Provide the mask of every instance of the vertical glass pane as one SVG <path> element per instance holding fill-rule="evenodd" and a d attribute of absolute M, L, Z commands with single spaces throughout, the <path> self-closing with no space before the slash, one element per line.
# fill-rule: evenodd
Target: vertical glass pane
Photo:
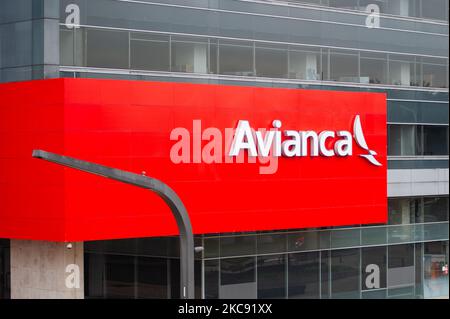
<path fill-rule="evenodd" d="M 423 81 L 422 86 L 427 87 L 433 87 L 444 88 L 448 87 L 448 81 L 447 76 L 448 64 L 447 60 L 443 59 L 438 59 L 422 58 L 422 63 Z"/>
<path fill-rule="evenodd" d="M 388 155 L 393 156 L 399 156 L 401 155 L 406 156 L 413 155 L 417 155 L 420 142 L 420 135 L 417 134 L 417 127 L 413 125 L 400 125 L 390 124 L 388 127 Z"/>
<path fill-rule="evenodd" d="M 105 298 L 104 294 L 105 260 L 105 254 L 85 253 L 84 257 L 85 259 L 85 294 L 86 298 Z"/>
<path fill-rule="evenodd" d="M 209 42 L 209 73 L 213 74 L 217 74 L 218 72 L 218 46 L 217 39 L 210 39 Z"/>
<path fill-rule="evenodd" d="M 210 238 L 204 238 L 204 257 L 207 258 L 219 257 L 220 249 L 220 241 L 219 237 L 214 237 Z"/>
<path fill-rule="evenodd" d="M 320 50 L 316 50 L 311 48 L 294 47 L 290 47 L 289 52 L 289 78 L 295 79 L 312 80 L 321 80 L 320 67 Z"/>
<path fill-rule="evenodd" d="M 360 83 L 358 68 L 358 56 L 356 53 L 344 52 L 330 51 L 330 80 L 334 81 L 343 82 L 349 82 Z"/>
<path fill-rule="evenodd" d="M 164 299 L 168 298 L 167 281 L 167 259 L 159 258 L 141 257 L 137 257 L 138 261 L 137 270 L 137 280 L 136 284 L 137 288 L 137 298 L 141 298 Z"/>
<path fill-rule="evenodd" d="M 328 251 L 321 251 L 321 265 L 320 263 L 321 269 L 321 298 L 324 299 L 328 299 L 331 297 L 330 284 L 331 284 L 330 277 L 330 270 L 331 272 L 330 263 L 330 252 Z"/>
<path fill-rule="evenodd" d="M 293 299 L 299 299 L 320 298 L 320 277 L 319 256 L 319 252 L 310 252 L 306 253 L 298 253 L 288 254 L 288 298 Z"/>
<path fill-rule="evenodd" d="M 169 36 L 148 34 L 144 33 L 131 33 L 130 45 L 131 55 L 131 69 L 157 71 L 169 71 L 169 65 L 170 63 L 169 58 L 170 54 L 169 43 Z"/>
<path fill-rule="evenodd" d="M 423 248 L 423 243 L 416 243 L 415 246 L 415 292 L 416 298 L 423 298 L 423 283 L 422 279 L 423 273 L 423 260 L 424 260 L 422 248 Z"/>
<path fill-rule="evenodd" d="M 389 226 L 390 225 L 411 224 L 415 222 L 415 209 L 416 207 L 414 199 L 406 198 L 390 198 L 388 201 Z"/>
<path fill-rule="evenodd" d="M 286 254 L 279 254 L 278 255 L 262 256 L 257 256 L 258 268 L 257 280 L 258 290 L 258 298 L 262 299 L 271 298 L 286 298 Z"/>
<path fill-rule="evenodd" d="M 449 221 L 449 196 L 445 197 L 424 197 L 424 214 L 425 222 L 434 222 Z"/>
<path fill-rule="evenodd" d="M 416 67 L 414 57 L 397 55 L 389 55 L 389 84 L 395 85 L 408 86 L 418 86 L 419 84 L 416 80 Z"/>
<path fill-rule="evenodd" d="M 386 281 L 387 259 L 387 248 L 384 246 L 380 247 L 374 247 L 362 248 L 361 252 L 362 254 L 362 265 L 361 269 L 362 273 L 362 281 L 361 285 L 363 290 L 368 290 L 375 289 L 386 288 Z"/>
<path fill-rule="evenodd" d="M 10 299 L 10 256 L 9 240 L 0 239 L 0 299 Z"/>
<path fill-rule="evenodd" d="M 423 155 L 448 155 L 448 126 L 429 126 L 425 125 L 423 128 L 423 143 L 424 151 Z"/>
<path fill-rule="evenodd" d="M 220 42 L 219 49 L 219 73 L 225 75 L 248 76 L 254 76 L 254 63 L 253 44 L 250 42 L 239 41 L 233 42 L 226 41 L 228 42 Z"/>
<path fill-rule="evenodd" d="M 400 126 L 396 125 L 388 125 L 388 155 L 393 156 L 397 156 L 401 155 L 401 133 Z"/>
<path fill-rule="evenodd" d="M 388 280 L 389 296 L 401 297 L 399 296 L 404 294 L 404 297 L 408 297 L 410 292 L 409 287 L 414 287 L 415 279 L 414 254 L 414 244 L 406 244 L 404 245 L 394 245 L 388 246 Z"/>
<path fill-rule="evenodd" d="M 255 266 L 255 257 L 242 257 L 240 258 L 226 258 L 221 260 L 219 298 L 222 299 L 240 299 L 244 298 L 249 299 L 255 299 L 257 296 L 256 271 Z"/>
<path fill-rule="evenodd" d="M 449 294 L 448 262 L 448 254 L 449 250 L 448 245 L 448 241 L 444 242 L 430 242 L 424 243 L 424 298 L 448 298 Z"/>
<path fill-rule="evenodd" d="M 219 299 L 219 260 L 204 260 L 204 286 L 205 292 L 204 290 L 205 299 Z"/>
<path fill-rule="evenodd" d="M 373 84 L 383 84 L 387 83 L 387 59 L 386 55 L 366 53 L 361 53 L 361 58 L 360 62 L 361 72 L 360 83 Z"/>
<path fill-rule="evenodd" d="M 257 45 L 255 49 L 255 55 L 256 75 L 260 77 L 283 78 L 287 78 L 288 59 L 287 58 L 287 48 L 279 48 L 272 46 L 267 45 L 265 46 L 261 46 Z"/>
<path fill-rule="evenodd" d="M 208 56 L 208 45 L 206 39 L 198 38 L 174 37 L 172 39 L 172 49 L 171 53 L 172 59 L 172 71 L 178 72 L 199 73 L 207 74 Z"/>
<path fill-rule="evenodd" d="M 106 255 L 105 270 L 105 298 L 135 298 L 135 256 Z"/>
<path fill-rule="evenodd" d="M 331 250 L 331 269 L 332 291 L 332 298 L 350 298 L 355 299 L 360 298 L 360 249 L 346 249 L 342 250 Z"/>
<path fill-rule="evenodd" d="M 129 32 L 105 30 L 87 29 L 87 66 L 91 67 L 108 68 L 129 68 Z"/>
<path fill-rule="evenodd" d="M 67 29 L 67 28 L 63 26 L 60 30 L 60 61 L 61 65 L 68 66 L 73 66 L 74 64 L 74 33 L 73 29 Z"/>

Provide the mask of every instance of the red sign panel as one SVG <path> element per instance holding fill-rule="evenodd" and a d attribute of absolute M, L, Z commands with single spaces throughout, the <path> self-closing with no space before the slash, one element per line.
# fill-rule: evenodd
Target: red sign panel
<path fill-rule="evenodd" d="M 40 149 L 154 177 L 166 183 L 174 189 L 186 206 L 196 234 L 209 233 L 287 229 L 377 223 L 383 223 L 387 221 L 386 98 L 384 94 L 215 85 L 134 81 L 78 79 L 59 79 L 5 84 L 0 84 L 0 238 L 13 238 L 60 241 L 76 241 L 173 235 L 177 234 L 176 223 L 169 210 L 157 195 L 142 189 L 32 158 L 32 149 Z"/>

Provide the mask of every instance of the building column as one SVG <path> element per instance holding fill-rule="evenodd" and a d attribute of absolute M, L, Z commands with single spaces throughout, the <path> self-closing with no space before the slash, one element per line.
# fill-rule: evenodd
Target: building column
<path fill-rule="evenodd" d="M 11 240 L 10 244 L 11 260 L 11 299 L 84 299 L 84 269 L 83 242 L 72 243 L 72 247 L 68 248 L 67 244 L 54 242 L 21 240 Z"/>

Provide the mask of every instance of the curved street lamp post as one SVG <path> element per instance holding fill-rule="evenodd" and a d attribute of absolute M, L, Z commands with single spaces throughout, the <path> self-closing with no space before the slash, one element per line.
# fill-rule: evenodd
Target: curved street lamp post
<path fill-rule="evenodd" d="M 191 223 L 187 211 L 178 195 L 166 184 L 157 179 L 101 165 L 94 163 L 52 153 L 41 150 L 33 150 L 32 157 L 41 159 L 64 166 L 79 170 L 143 188 L 151 190 L 161 197 L 170 208 L 178 226 L 180 238 L 180 265 L 181 295 L 183 299 L 195 299 L 194 282 L 194 241 Z"/>

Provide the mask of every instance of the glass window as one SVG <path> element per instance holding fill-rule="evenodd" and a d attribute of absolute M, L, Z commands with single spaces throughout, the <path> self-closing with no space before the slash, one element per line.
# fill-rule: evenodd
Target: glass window
<path fill-rule="evenodd" d="M 329 299 L 331 295 L 330 286 L 330 251 L 326 250 L 320 252 L 321 256 L 321 262 L 320 266 L 321 274 L 321 298 L 324 299 Z"/>
<path fill-rule="evenodd" d="M 388 203 L 389 225 L 396 225 L 405 224 L 420 223 L 423 219 L 421 209 L 421 200 L 412 198 L 389 198 Z"/>
<path fill-rule="evenodd" d="M 234 256 L 245 255 L 256 254 L 256 236 L 254 235 L 242 236 L 225 236 L 220 238 L 220 249 L 221 257 L 228 256 Z"/>
<path fill-rule="evenodd" d="M 430 87 L 447 88 L 448 86 L 448 78 L 447 74 L 448 66 L 447 60 L 443 59 L 422 58 L 422 74 L 423 72 L 422 81 L 423 81 L 422 86 L 426 87 Z"/>
<path fill-rule="evenodd" d="M 105 30 L 87 29 L 87 66 L 91 67 L 108 68 L 129 68 L 129 57 L 128 53 L 129 41 L 129 32 Z"/>
<path fill-rule="evenodd" d="M 286 275 L 285 271 L 286 267 L 286 254 L 277 254 L 279 255 L 261 256 L 257 256 L 258 268 L 257 278 L 258 292 L 258 298 L 263 299 L 272 298 L 286 298 Z"/>
<path fill-rule="evenodd" d="M 220 278 L 219 299 L 256 299 L 257 295 L 255 260 L 255 257 L 243 257 L 239 258 L 225 258 L 220 261 Z"/>
<path fill-rule="evenodd" d="M 321 58 L 320 53 L 320 49 L 317 49 L 305 47 L 297 47 L 291 46 L 289 49 L 289 78 L 295 79 L 312 80 L 319 80 L 323 77 L 321 75 L 320 64 Z"/>
<path fill-rule="evenodd" d="M 359 0 L 329 0 L 329 6 L 343 9 L 354 10 L 359 10 L 359 6 L 358 4 Z"/>
<path fill-rule="evenodd" d="M 330 51 L 330 78 L 332 81 L 345 82 L 354 82 L 359 83 L 360 81 L 359 75 L 358 58 L 358 54 L 350 51 L 346 52 L 336 51 Z"/>
<path fill-rule="evenodd" d="M 417 127 L 413 125 L 388 125 L 388 155 L 394 156 L 393 155 L 397 156 L 404 155 L 402 156 L 412 155 L 416 155 L 418 147 L 417 146 L 418 142 L 417 135 Z"/>
<path fill-rule="evenodd" d="M 135 298 L 135 256 L 106 255 L 105 268 L 105 298 Z"/>
<path fill-rule="evenodd" d="M 61 27 L 60 32 L 60 61 L 61 65 L 68 66 L 73 66 L 74 64 L 74 31 L 65 27 Z"/>
<path fill-rule="evenodd" d="M 342 250 L 331 250 L 331 280 L 332 298 L 360 298 L 360 249 L 346 249 Z"/>
<path fill-rule="evenodd" d="M 249 42 L 241 41 L 220 41 L 219 48 L 219 73 L 225 75 L 248 76 L 254 76 L 254 64 L 253 43 Z"/>
<path fill-rule="evenodd" d="M 407 244 L 405 245 L 394 245 L 388 246 L 388 289 L 389 287 L 388 295 L 397 297 L 403 293 L 407 298 L 409 296 L 410 290 L 404 288 L 413 287 L 415 282 L 414 251 L 414 244 Z"/>
<path fill-rule="evenodd" d="M 136 284 L 137 288 L 137 298 L 165 299 L 168 298 L 167 283 L 167 259 L 160 258 L 142 257 L 137 257 L 137 280 Z"/>
<path fill-rule="evenodd" d="M 424 218 L 425 222 L 434 222 L 449 221 L 449 197 L 424 197 Z"/>
<path fill-rule="evenodd" d="M 425 125 L 423 128 L 423 155 L 448 155 L 448 126 L 429 126 Z"/>
<path fill-rule="evenodd" d="M 423 0 L 421 1 L 422 5 L 422 17 L 425 18 L 441 20 L 448 20 L 448 0 Z"/>
<path fill-rule="evenodd" d="M 210 39 L 209 42 L 209 73 L 213 74 L 217 74 L 218 72 L 218 40 L 216 39 Z"/>
<path fill-rule="evenodd" d="M 206 299 L 219 299 L 219 260 L 204 260 L 204 282 L 205 280 L 204 289 L 204 294 Z"/>
<path fill-rule="evenodd" d="M 387 83 L 387 56 L 384 54 L 378 54 L 362 52 L 360 61 L 361 73 L 360 82 L 368 84 L 383 84 Z"/>
<path fill-rule="evenodd" d="M 408 86 L 420 86 L 420 81 L 418 81 L 417 76 L 416 68 L 415 57 L 398 55 L 389 55 L 389 84 L 395 85 Z"/>
<path fill-rule="evenodd" d="M 361 267 L 362 275 L 362 281 L 361 285 L 363 290 L 368 290 L 375 289 L 386 288 L 386 281 L 387 259 L 387 250 L 385 246 L 377 247 L 362 248 L 361 252 L 362 254 L 362 269 Z"/>
<path fill-rule="evenodd" d="M 208 46 L 207 39 L 198 38 L 176 37 L 172 37 L 172 49 L 171 53 L 172 59 L 172 71 L 178 72 L 199 73 L 207 73 L 208 59 Z"/>
<path fill-rule="evenodd" d="M 301 251 L 319 249 L 321 243 L 321 239 L 319 235 L 320 233 L 316 231 L 308 231 L 310 232 L 305 231 L 305 232 L 288 233 L 288 251 Z"/>
<path fill-rule="evenodd" d="M 105 298 L 104 291 L 105 265 L 105 254 L 89 253 L 85 253 L 84 257 L 85 259 L 85 294 L 86 298 Z M 85 249 L 86 252 L 86 246 Z"/>
<path fill-rule="evenodd" d="M 130 45 L 131 55 L 131 69 L 141 70 L 162 71 L 169 71 L 170 67 L 170 63 L 169 58 L 170 54 L 169 43 L 169 36 L 163 35 L 158 35 L 143 33 L 131 33 Z"/>
<path fill-rule="evenodd" d="M 290 299 L 297 299 L 320 298 L 320 280 L 319 252 L 308 252 L 306 253 L 298 253 L 288 254 L 288 295 Z"/>
<path fill-rule="evenodd" d="M 257 237 L 257 253 L 260 254 L 270 253 L 285 252 L 286 250 L 287 238 L 286 234 L 259 234 Z"/>
<path fill-rule="evenodd" d="M 423 252 L 423 243 L 416 243 L 415 246 L 415 294 L 417 299 L 418 297 L 423 298 L 423 282 L 422 278 L 423 274 L 423 259 L 424 261 Z"/>
<path fill-rule="evenodd" d="M 448 262 L 449 252 L 449 248 L 448 241 L 444 242 L 428 242 L 424 243 L 424 284 L 423 286 L 425 298 L 448 298 L 449 294 Z"/>
<path fill-rule="evenodd" d="M 285 78 L 287 77 L 288 60 L 287 55 L 287 49 L 274 46 L 266 45 L 256 45 L 255 50 L 255 55 L 256 75 L 260 77 Z"/>

